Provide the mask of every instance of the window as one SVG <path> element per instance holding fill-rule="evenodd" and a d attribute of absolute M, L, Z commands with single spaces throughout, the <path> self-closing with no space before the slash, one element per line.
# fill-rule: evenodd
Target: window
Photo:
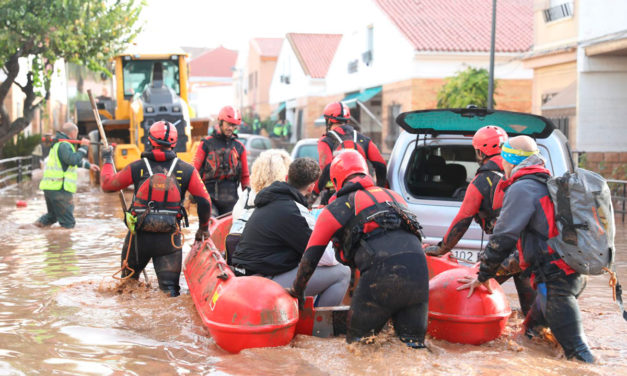
<path fill-rule="evenodd" d="M 305 144 L 301 146 L 300 146 L 296 154 L 296 158 L 308 157 L 313 159 L 317 161 L 318 159 L 318 155 L 317 144 Z"/>
<path fill-rule="evenodd" d="M 569 118 L 567 117 L 560 117 L 556 118 L 549 118 L 553 123 L 557 129 L 558 129 L 565 135 L 568 140 L 569 138 Z"/>
<path fill-rule="evenodd" d="M 470 145 L 419 145 L 413 152 L 405 176 L 405 181 L 409 192 L 416 197 L 455 201 L 462 201 L 468 184 L 474 176 L 479 166 L 476 162 L 474 148 Z"/>
<path fill-rule="evenodd" d="M 354 60 L 348 63 L 348 73 L 356 73 L 358 69 L 358 60 Z"/>
<path fill-rule="evenodd" d="M 155 63 L 161 63 L 163 72 L 163 80 L 164 84 L 174 90 L 178 96 L 180 94 L 179 69 L 178 60 L 123 60 L 123 81 L 124 95 L 127 99 L 136 94 L 140 94 L 152 83 L 153 71 Z"/>
<path fill-rule="evenodd" d="M 544 10 L 544 14 L 545 22 L 549 22 L 564 18 L 571 17 L 573 16 L 574 5 L 572 0 L 551 0 L 549 4 L 549 8 Z"/>
<path fill-rule="evenodd" d="M 265 140 L 258 138 L 256 138 L 251 141 L 251 148 L 256 149 L 264 150 L 267 149 L 267 144 L 263 141 Z"/>
<path fill-rule="evenodd" d="M 374 37 L 373 30 L 373 25 L 369 25 L 367 28 L 366 33 L 366 50 L 362 55 L 362 59 L 364 63 L 366 66 L 370 66 L 372 62 L 373 56 L 373 41 Z"/>

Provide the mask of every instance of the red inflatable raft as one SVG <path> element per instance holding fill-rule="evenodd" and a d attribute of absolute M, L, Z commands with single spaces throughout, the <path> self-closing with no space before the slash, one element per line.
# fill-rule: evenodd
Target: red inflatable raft
<path fill-rule="evenodd" d="M 235 353 L 247 348 L 283 346 L 289 343 L 294 336 L 299 315 L 296 301 L 276 282 L 262 277 L 236 277 L 227 265 L 210 238 L 202 243 L 198 242 L 192 248 L 185 261 L 185 275 L 192 299 L 201 318 L 217 345 L 227 351 Z"/>
<path fill-rule="evenodd" d="M 490 341 L 500 336 L 503 332 L 511 312 L 507 299 L 501 287 L 493 279 L 490 283 L 494 292 L 490 294 L 483 288 L 477 289 L 471 298 L 467 298 L 468 290 L 459 291 L 455 290 L 460 284 L 457 280 L 467 275 L 476 275 L 476 269 L 462 265 L 449 253 L 441 257 L 426 256 L 430 279 L 429 320 L 428 332 L 432 337 L 452 342 L 476 345 Z M 304 311 L 300 313 L 300 319 L 296 330 L 297 334 L 302 334 L 327 337 L 346 333 L 346 318 L 349 307 L 313 307 L 313 299 L 308 298 Z M 224 250 L 225 239 L 231 227 L 231 215 L 225 215 L 212 220 L 210 227 L 213 241 L 220 250 Z M 223 321 L 214 320 L 208 325 L 213 337 L 215 332 L 218 337 L 215 342 L 226 349 L 222 342 L 237 343 L 234 350 L 238 351 L 246 347 L 233 339 L 235 336 L 221 331 Z M 220 317 L 228 317 L 234 313 L 227 310 L 237 303 L 231 302 L 221 307 L 226 311 L 221 311 Z M 232 290 L 246 289 L 253 291 L 260 291 L 259 284 L 252 287 L 234 284 Z M 269 280 L 251 277 L 237 277 L 236 281 L 253 278 L 254 283 L 264 283 Z M 255 298 L 249 299 L 244 300 L 252 310 L 257 302 Z M 276 346 L 288 343 L 288 335 Z M 258 345 L 249 347 L 271 346 L 262 341 Z M 186 275 L 189 283 L 191 272 L 186 268 Z M 285 297 L 282 289 L 275 294 Z M 245 305 L 240 305 L 238 309 L 246 311 Z M 207 281 L 211 278 L 204 277 Z M 297 312 L 294 317 L 298 318 Z M 199 273 L 204 269 L 200 268 Z"/>

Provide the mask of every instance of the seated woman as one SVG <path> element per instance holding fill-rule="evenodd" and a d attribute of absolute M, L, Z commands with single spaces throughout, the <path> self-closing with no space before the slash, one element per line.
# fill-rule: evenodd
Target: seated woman
<path fill-rule="evenodd" d="M 315 219 L 308 210 L 305 197 L 311 193 L 320 175 L 320 170 L 317 162 L 309 158 L 298 158 L 289 167 L 287 181 L 276 181 L 258 193 L 255 199 L 255 207 L 241 235 L 241 240 L 232 256 L 232 265 L 236 275 L 259 275 L 273 280 L 284 287 L 291 286 L 295 278 L 299 263 L 311 234 Z M 324 266 L 318 263 L 312 276 L 312 281 L 303 292 L 308 296 L 318 296 L 318 306 L 332 306 L 340 304 L 347 290 L 350 279 L 350 269 L 344 265 Z"/>
<path fill-rule="evenodd" d="M 231 265 L 231 257 L 239 241 L 244 228 L 254 209 L 254 201 L 257 193 L 271 184 L 275 181 L 285 181 L 292 158 L 284 149 L 270 149 L 261 153 L 252 166 L 252 172 L 250 176 L 250 180 L 251 186 L 242 191 L 232 211 L 232 225 L 230 231 L 225 240 L 226 248 L 226 259 L 228 264 Z"/>

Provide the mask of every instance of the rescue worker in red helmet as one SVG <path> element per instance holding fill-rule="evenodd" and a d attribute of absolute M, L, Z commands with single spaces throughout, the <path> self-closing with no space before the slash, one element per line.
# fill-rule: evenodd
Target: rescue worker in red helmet
<path fill-rule="evenodd" d="M 196 152 L 193 163 L 195 167 L 199 172 L 212 200 L 215 216 L 226 213 L 231 212 L 238 199 L 237 189 L 240 184 L 243 191 L 249 186 L 249 172 L 246 148 L 238 139 L 234 132 L 236 128 L 242 121 L 239 111 L 231 106 L 225 106 L 219 111 L 218 122 L 213 134 L 203 139 Z"/>
<path fill-rule="evenodd" d="M 358 132 L 351 126 L 347 123 L 351 119 L 349 106 L 341 102 L 332 102 L 326 106 L 323 113 L 326 125 L 326 132 L 318 141 L 319 164 L 322 172 L 314 191 L 317 196 L 326 188 L 330 191 L 333 189 L 329 179 L 329 166 L 333 158 L 333 152 L 344 149 L 353 149 L 359 152 L 374 168 L 377 185 L 383 187 L 387 186 L 386 169 L 386 163 L 377 147 L 371 139 Z M 331 194 L 327 194 L 322 197 L 322 204 L 326 204 Z"/>
<path fill-rule="evenodd" d="M 305 288 L 329 241 L 333 240 L 337 260 L 360 271 L 360 278 L 352 299 L 348 319 L 347 342 L 355 342 L 379 332 L 388 320 L 392 319 L 396 333 L 402 342 L 413 348 L 424 348 L 424 339 L 427 326 L 428 296 L 428 270 L 421 244 L 420 228 L 413 215 L 407 211 L 407 205 L 403 198 L 395 192 L 376 186 L 369 175 L 365 159 L 356 150 L 344 150 L 337 154 L 330 166 L 330 177 L 337 191 L 330 204 L 324 208 L 317 220 L 313 231 L 299 265 L 297 276 L 290 293 L 302 303 Z"/>
<path fill-rule="evenodd" d="M 462 204 L 456 216 L 450 226 L 442 241 L 436 245 L 427 247 L 425 253 L 432 256 L 441 256 L 453 249 L 466 232 L 474 219 L 486 234 L 491 234 L 499 214 L 500 208 L 494 208 L 494 196 L 497 185 L 503 177 L 503 164 L 501 154 L 501 145 L 508 140 L 508 135 L 502 128 L 494 125 L 488 125 L 481 128 L 474 134 L 472 142 L 479 167 L 474 178 L 467 187 Z M 525 278 L 514 272 L 514 280 L 523 314 L 527 314 L 535 298 L 535 292 L 530 283 L 529 278 Z M 507 260 L 507 268 L 501 268 L 500 273 L 504 274 L 496 278 L 498 282 L 502 283 L 511 278 L 511 274 L 503 273 L 507 270 L 514 269 L 515 272 L 519 272 L 515 250 L 512 251 L 513 256 Z"/>
<path fill-rule="evenodd" d="M 173 149 L 177 141 L 177 132 L 175 126 L 166 121 L 159 121 L 150 126 L 149 139 L 153 149 L 142 153 L 140 159 L 131 163 L 118 173 L 114 171 L 111 146 L 102 152 L 103 164 L 100 177 L 102 189 L 110 192 L 120 190 L 133 184 L 135 189 L 132 203 L 126 218 L 129 229 L 122 251 L 122 277 L 128 276 L 131 272 L 128 268 L 124 268 L 124 260 L 134 271 L 131 277 L 136 279 L 152 258 L 160 289 L 174 296 L 178 296 L 180 290 L 179 281 L 182 263 L 182 241 L 179 228 L 187 218 L 182 202 L 188 190 L 197 203 L 199 227 L 194 238 L 198 241 L 209 237 L 208 225 L 211 214 L 211 200 L 199 175 L 192 165 L 178 159 Z"/>

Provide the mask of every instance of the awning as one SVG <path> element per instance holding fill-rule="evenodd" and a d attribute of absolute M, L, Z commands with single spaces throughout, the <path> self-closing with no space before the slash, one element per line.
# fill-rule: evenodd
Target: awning
<path fill-rule="evenodd" d="M 274 121 L 278 120 L 278 117 L 281 112 L 286 108 L 286 102 L 281 102 L 277 108 L 271 113 L 270 118 L 273 122 Z"/>
<path fill-rule="evenodd" d="M 561 117 L 576 116 L 576 106 L 577 84 L 575 81 L 569 85 L 554 96 L 541 107 L 542 115 L 548 117 Z"/>
<path fill-rule="evenodd" d="M 351 108 L 357 108 L 357 101 L 364 103 L 368 101 L 378 94 L 382 91 L 382 86 L 377 86 L 379 87 L 374 87 L 363 90 L 365 91 L 354 93 L 348 94 L 342 101 Z"/>

